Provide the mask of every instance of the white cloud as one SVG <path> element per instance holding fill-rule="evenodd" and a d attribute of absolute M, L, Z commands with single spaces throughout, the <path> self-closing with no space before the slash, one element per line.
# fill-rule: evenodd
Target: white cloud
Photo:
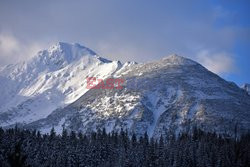
<path fill-rule="evenodd" d="M 2 33 L 1 35 L 0 33 L 0 50 L 1 56 L 14 54 L 15 53 L 20 49 L 19 46 L 19 42 L 12 36 L 11 35 Z"/>
<path fill-rule="evenodd" d="M 203 50 L 199 52 L 196 57 L 197 61 L 201 63 L 204 66 L 211 71 L 217 74 L 225 74 L 234 72 L 236 70 L 234 58 L 228 53 L 224 52 L 216 52 L 214 53 L 210 51 L 206 50 Z"/>
<path fill-rule="evenodd" d="M 41 43 L 35 42 L 26 43 L 22 42 L 16 38 L 16 37 L 9 33 L 0 33 L 0 65 L 4 65 L 14 63 L 18 63 L 16 62 L 26 60 L 35 55 L 38 51 L 42 49 L 45 45 Z"/>

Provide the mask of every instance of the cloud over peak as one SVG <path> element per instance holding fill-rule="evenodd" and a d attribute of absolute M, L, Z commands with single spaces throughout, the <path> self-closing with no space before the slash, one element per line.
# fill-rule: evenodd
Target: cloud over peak
<path fill-rule="evenodd" d="M 207 50 L 203 50 L 197 53 L 196 60 L 208 69 L 213 72 L 217 74 L 226 74 L 230 73 L 235 72 L 236 68 L 235 64 L 235 60 L 233 58 L 229 53 L 223 52 L 212 52 Z"/>
<path fill-rule="evenodd" d="M 44 48 L 45 48 L 45 44 L 43 44 L 40 42 L 36 42 L 26 43 L 22 42 L 15 37 L 15 36 L 10 33 L 2 33 L 4 32 L 0 33 L 0 66 L 8 64 L 12 64 L 16 63 L 20 61 L 26 60 L 33 56 L 40 50 Z"/>

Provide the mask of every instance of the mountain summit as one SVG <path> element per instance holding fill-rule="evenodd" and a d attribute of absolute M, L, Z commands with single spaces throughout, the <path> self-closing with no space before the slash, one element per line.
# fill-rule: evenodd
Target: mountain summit
<path fill-rule="evenodd" d="M 49 49 L 38 52 L 38 53 L 35 57 L 28 61 L 31 65 L 36 66 L 47 68 L 51 70 L 57 70 L 63 68 L 69 64 L 71 64 L 84 58 L 85 57 L 91 58 L 96 57 L 98 58 L 98 55 L 93 51 L 92 50 L 77 43 L 71 44 L 62 42 L 58 42 L 57 44 L 51 46 Z M 110 62 L 111 61 L 102 58 L 102 60 L 106 62 Z"/>
<path fill-rule="evenodd" d="M 127 129 L 130 134 L 134 133 L 140 136 L 147 132 L 150 136 L 157 137 L 169 133 L 173 133 L 177 134 L 183 131 L 188 131 L 194 127 L 198 127 L 206 131 L 214 132 L 224 134 L 233 135 L 236 125 L 239 133 L 244 133 L 250 129 L 250 96 L 243 90 L 231 82 L 227 82 L 198 63 L 192 60 L 176 55 L 172 55 L 165 57 L 158 61 L 141 64 L 127 62 L 123 64 L 118 61 L 112 61 L 99 57 L 91 50 L 78 44 L 73 44 L 59 43 L 46 50 L 39 52 L 38 55 L 27 63 L 8 66 L 0 71 L 1 83 L 0 96 L 0 125 L 6 127 L 10 127 L 18 123 L 25 128 L 37 129 L 45 133 L 49 132 L 53 126 L 60 134 L 63 128 L 70 130 L 81 131 L 87 133 L 100 128 L 105 128 L 109 132 L 113 130 L 118 131 L 122 128 Z M 122 89 L 86 89 L 86 78 L 91 76 L 102 79 L 113 78 L 122 78 L 125 82 Z"/>
<path fill-rule="evenodd" d="M 95 52 L 85 47 L 78 44 L 71 44 L 59 42 L 48 49 L 40 51 L 32 58 L 26 62 L 16 64 L 7 66 L 0 71 L 0 126 L 8 126 L 17 123 L 27 124 L 40 119 L 45 118 L 54 110 L 58 108 L 63 107 L 73 102 L 81 96 L 87 91 L 86 86 L 86 77 L 89 76 L 105 78 L 109 76 L 120 68 L 120 62 L 108 60 L 98 56 Z"/>
<path fill-rule="evenodd" d="M 167 56 L 165 57 L 160 60 L 161 61 L 164 63 L 167 63 L 164 65 L 193 65 L 198 64 L 198 63 L 190 59 L 180 56 L 176 54 L 171 54 L 173 55 Z"/>

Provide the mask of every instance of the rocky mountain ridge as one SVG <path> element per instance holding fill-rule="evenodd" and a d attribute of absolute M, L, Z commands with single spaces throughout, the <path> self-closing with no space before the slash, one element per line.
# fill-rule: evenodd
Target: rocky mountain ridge
<path fill-rule="evenodd" d="M 195 61 L 176 55 L 165 57 L 158 61 L 147 63 L 139 64 L 131 62 L 123 63 L 116 61 L 112 61 L 99 57 L 91 50 L 76 44 L 65 44 L 60 43 L 51 49 L 40 52 L 41 58 L 37 57 L 27 64 L 7 67 L 0 72 L 0 76 L 5 79 L 1 81 L 10 88 L 4 90 L 1 85 L 1 101 L 3 105 L 0 109 L 0 126 L 9 127 L 17 123 L 27 128 L 34 128 L 39 130 L 44 133 L 48 133 L 53 126 L 59 134 L 64 127 L 69 130 L 80 131 L 87 133 L 105 127 L 108 132 L 113 130 L 128 129 L 130 134 L 134 133 L 141 135 L 146 132 L 151 136 L 158 137 L 162 134 L 173 133 L 177 134 L 182 131 L 187 131 L 195 126 L 207 131 L 213 131 L 221 134 L 225 134 L 233 135 L 236 124 L 240 133 L 244 133 L 250 129 L 250 96 L 243 90 L 236 85 L 223 79 L 211 72 Z M 86 89 L 86 78 L 91 76 L 103 79 L 112 78 L 123 78 L 125 82 L 122 89 Z M 8 84 L 14 81 L 22 84 L 16 85 L 15 89 Z M 40 62 L 30 68 L 28 71 L 30 65 L 35 62 Z M 30 74 L 31 69 L 39 72 Z M 5 90 L 16 91 L 11 94 Z M 10 100 L 9 95 L 15 97 Z"/>

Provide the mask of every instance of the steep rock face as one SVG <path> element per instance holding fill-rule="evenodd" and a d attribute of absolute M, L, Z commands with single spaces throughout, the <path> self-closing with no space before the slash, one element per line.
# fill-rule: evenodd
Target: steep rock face
<path fill-rule="evenodd" d="M 222 133 L 233 134 L 236 125 L 240 133 L 243 133 L 250 129 L 250 97 L 244 91 L 234 84 L 226 81 L 209 71 L 199 64 L 191 60 L 176 55 L 172 55 L 155 62 L 143 64 L 132 64 L 123 67 L 112 75 L 116 77 L 122 78 L 126 81 L 122 89 L 91 89 L 74 102 L 66 107 L 53 111 L 49 116 L 43 119 L 30 123 L 25 127 L 39 129 L 46 134 L 53 126 L 59 133 L 63 127 L 72 130 L 87 132 L 105 127 L 107 131 L 123 129 L 128 129 L 130 133 L 135 133 L 141 136 L 144 132 L 148 132 L 150 136 L 158 137 L 162 134 L 173 133 L 177 134 L 181 131 L 187 131 L 192 127 L 197 126 L 207 131 L 214 131 L 218 133 Z"/>
<path fill-rule="evenodd" d="M 27 124 L 40 119 L 45 118 L 54 110 L 61 107 L 64 107 L 73 102 L 83 95 L 87 91 L 86 86 L 86 77 L 93 76 L 104 78 L 108 77 L 121 68 L 122 64 L 117 61 L 112 61 L 99 57 L 96 53 L 89 49 L 78 44 L 71 44 L 59 42 L 48 49 L 38 52 L 38 54 L 26 62 L 7 66 L 1 69 L 0 74 L 0 126 L 8 126 L 17 123 Z"/>

